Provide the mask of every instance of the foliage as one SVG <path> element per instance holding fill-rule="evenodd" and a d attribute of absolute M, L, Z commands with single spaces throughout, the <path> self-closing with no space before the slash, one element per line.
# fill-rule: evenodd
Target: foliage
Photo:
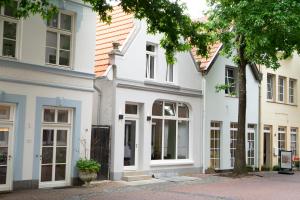
<path fill-rule="evenodd" d="M 274 165 L 272 169 L 274 171 L 279 171 L 280 169 L 281 168 L 277 165 Z"/>
<path fill-rule="evenodd" d="M 270 171 L 270 168 L 264 165 L 262 166 L 261 167 L 261 171 Z"/>
<path fill-rule="evenodd" d="M 95 172 L 95 173 L 99 172 L 100 168 L 101 167 L 99 163 L 93 160 L 83 159 L 81 159 L 77 161 L 76 166 L 80 171 L 91 172 Z"/>
<path fill-rule="evenodd" d="M 229 84 L 217 84 L 215 87 L 217 93 L 218 93 L 222 91 L 226 90 L 230 91 L 230 88 L 235 84 L 233 83 Z M 228 95 L 233 97 L 237 95 L 235 92 L 231 92 L 232 93 L 228 93 L 230 94 Z"/>

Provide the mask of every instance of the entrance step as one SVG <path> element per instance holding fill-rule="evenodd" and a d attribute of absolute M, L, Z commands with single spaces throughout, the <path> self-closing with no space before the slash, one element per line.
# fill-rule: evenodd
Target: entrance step
<path fill-rule="evenodd" d="M 146 174 L 142 171 L 127 171 L 129 172 L 124 172 L 123 175 L 122 180 L 129 182 L 136 181 L 148 180 L 152 179 L 152 176 Z"/>

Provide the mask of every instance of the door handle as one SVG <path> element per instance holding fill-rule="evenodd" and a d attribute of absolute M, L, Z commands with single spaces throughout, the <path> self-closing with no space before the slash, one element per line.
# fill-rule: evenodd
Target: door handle
<path fill-rule="evenodd" d="M 11 160 L 12 158 L 12 156 L 10 155 L 8 155 L 8 160 Z"/>

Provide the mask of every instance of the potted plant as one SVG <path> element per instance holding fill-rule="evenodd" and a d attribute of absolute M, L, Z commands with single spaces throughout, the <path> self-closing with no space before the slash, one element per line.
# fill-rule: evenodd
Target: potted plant
<path fill-rule="evenodd" d="M 99 163 L 93 160 L 85 159 L 81 159 L 77 161 L 76 166 L 78 168 L 79 172 L 79 178 L 84 182 L 86 186 L 89 186 L 91 181 L 95 180 L 97 177 L 97 173 L 99 172 L 100 168 L 101 167 Z"/>

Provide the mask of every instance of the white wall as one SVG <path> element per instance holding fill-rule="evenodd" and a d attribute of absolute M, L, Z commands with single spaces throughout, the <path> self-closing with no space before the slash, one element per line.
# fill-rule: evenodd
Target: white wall
<path fill-rule="evenodd" d="M 227 169 L 231 168 L 230 165 L 230 122 L 238 122 L 238 97 L 225 96 L 225 91 L 216 92 L 215 87 L 219 84 L 225 84 L 225 66 L 235 66 L 231 59 L 219 55 L 210 70 L 206 76 L 206 89 L 205 93 L 206 103 L 206 126 L 205 124 L 206 142 L 207 146 L 205 147 L 206 151 L 206 167 L 210 167 L 210 121 L 221 121 L 221 142 L 220 146 L 221 148 L 221 152 L 220 159 L 221 157 L 220 169 Z M 246 73 L 247 77 L 247 104 L 246 127 L 248 123 L 258 125 L 258 105 L 259 101 L 258 96 L 259 94 L 258 83 L 254 77 L 250 68 L 251 67 L 247 67 Z M 256 153 L 258 152 L 256 148 Z M 256 134 L 258 135 L 258 131 Z"/>

